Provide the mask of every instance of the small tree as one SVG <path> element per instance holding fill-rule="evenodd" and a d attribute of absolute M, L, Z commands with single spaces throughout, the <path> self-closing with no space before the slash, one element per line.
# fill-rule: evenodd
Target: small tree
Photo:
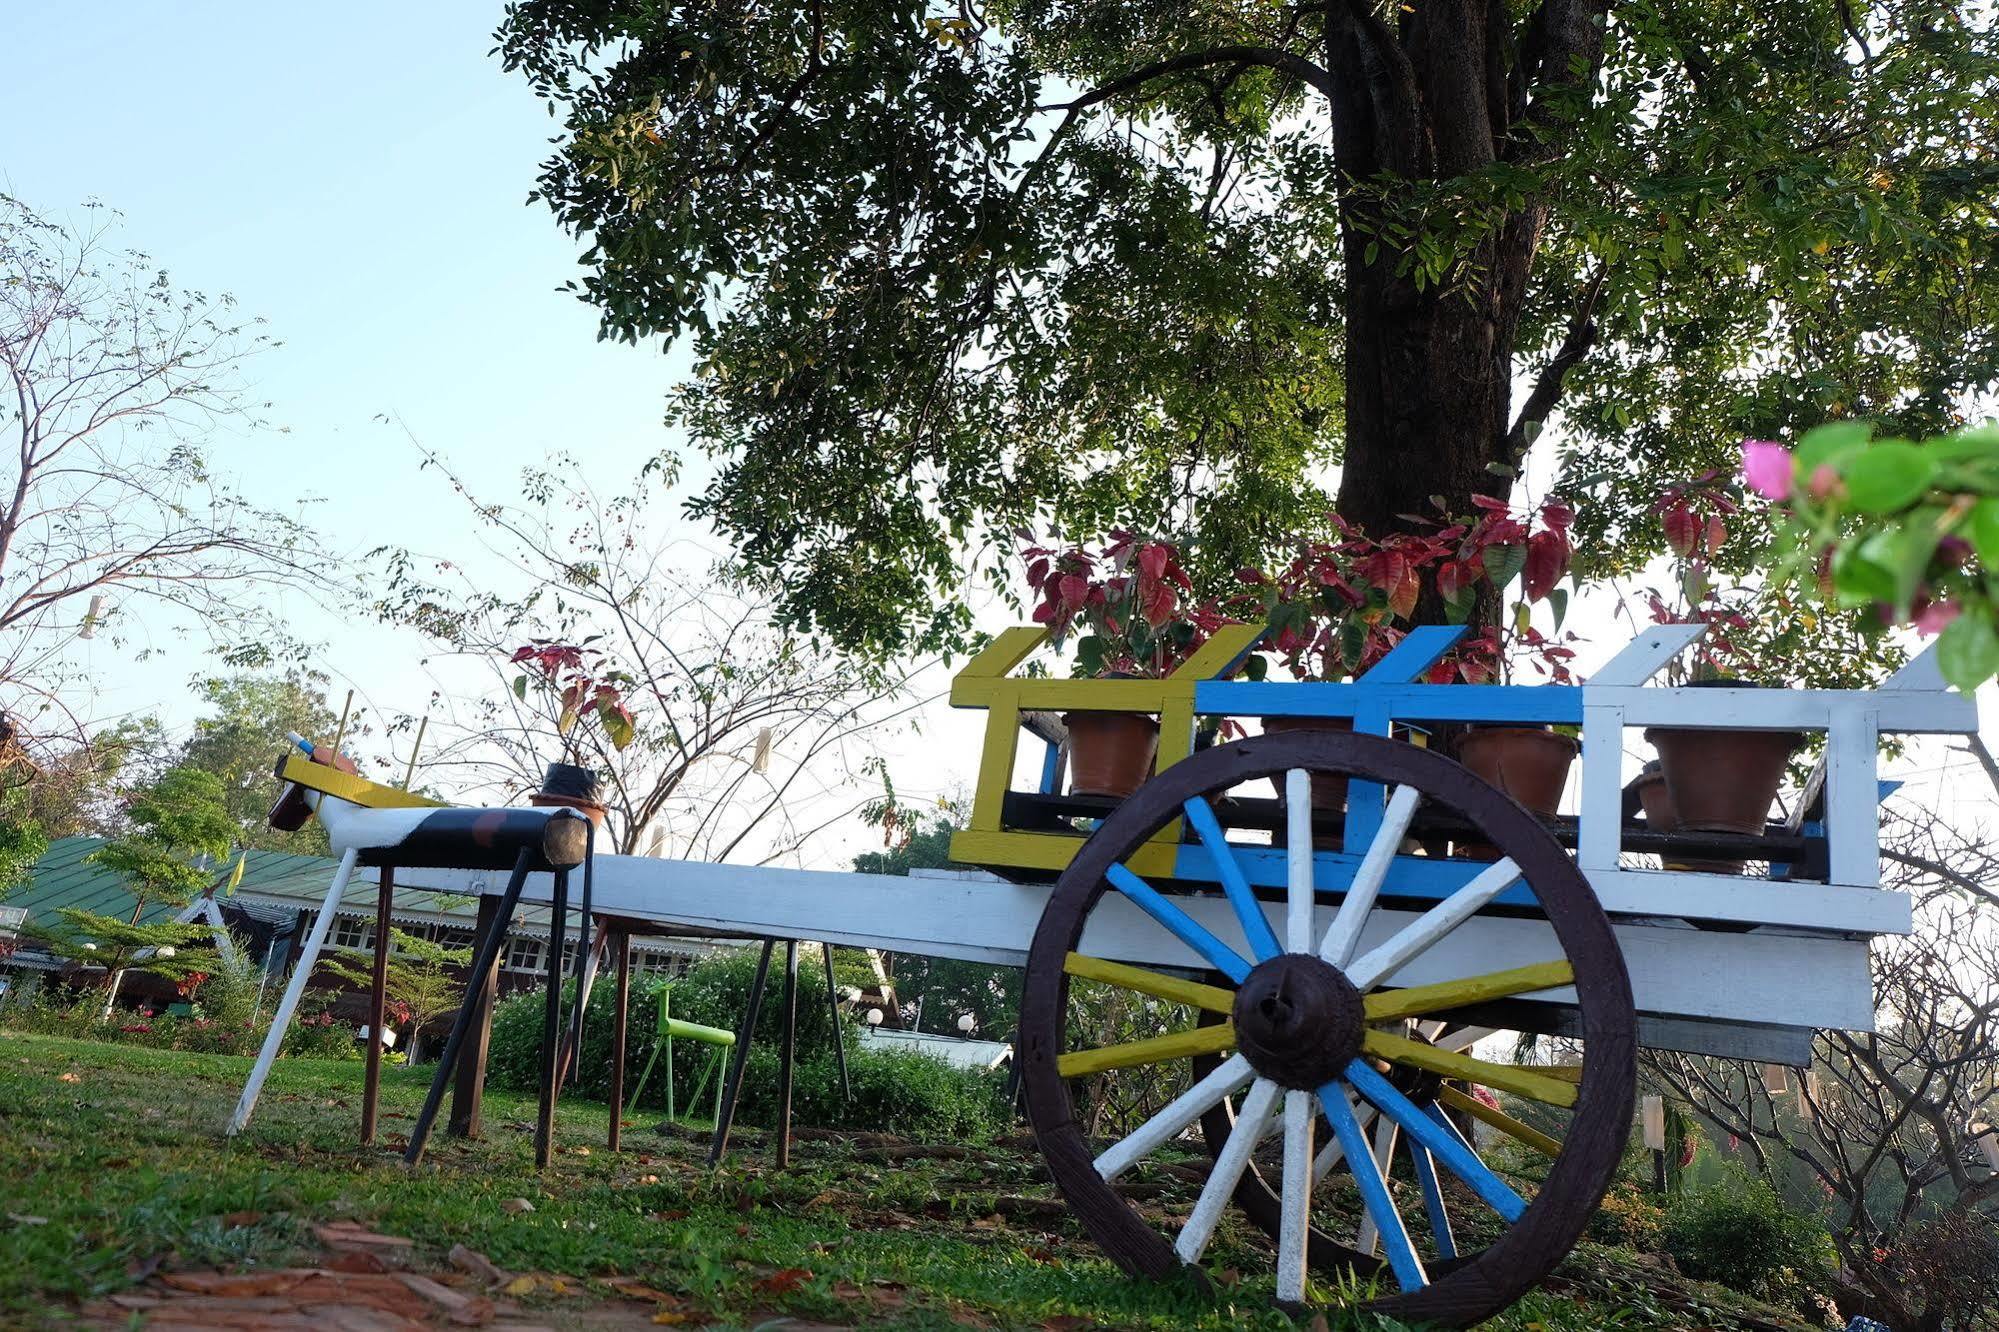
<path fill-rule="evenodd" d="M 417 1059 L 417 1040 L 426 1024 L 457 1006 L 463 990 L 463 975 L 453 969 L 468 966 L 473 954 L 469 948 L 451 948 L 391 926 L 390 931 L 391 954 L 386 969 L 385 991 L 390 1018 L 400 1024 L 408 1038 L 404 1048 L 412 1063 Z M 373 986 L 373 952 L 355 949 L 343 949 L 323 960 L 323 968 L 343 981 L 365 988 Z"/>
<path fill-rule="evenodd" d="M 287 730 L 317 740 L 330 740 L 339 722 L 324 693 L 325 677 L 316 673 L 294 672 L 281 675 L 242 673 L 197 680 L 193 688 L 208 710 L 194 722 L 192 733 L 178 753 L 176 765 L 208 772 L 220 779 L 237 846 L 324 855 L 328 844 L 322 825 L 314 819 L 298 832 L 286 833 L 269 828 L 266 818 L 272 795 L 271 764 Z M 349 740 L 365 729 L 357 718 L 350 718 Z"/>
<path fill-rule="evenodd" d="M 211 927 L 205 923 L 180 924 L 172 921 L 141 924 L 66 906 L 56 911 L 62 923 L 54 928 L 32 927 L 26 932 L 45 950 L 83 968 L 104 968 L 105 1017 L 111 1013 L 119 984 L 127 969 L 143 963 L 143 969 L 179 982 L 198 972 L 213 972 L 216 956 L 208 947 L 212 942 Z"/>

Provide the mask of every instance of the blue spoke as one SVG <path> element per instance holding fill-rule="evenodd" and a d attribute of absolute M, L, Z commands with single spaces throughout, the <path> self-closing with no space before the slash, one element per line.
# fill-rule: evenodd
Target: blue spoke
<path fill-rule="evenodd" d="M 1383 1176 L 1372 1155 L 1372 1148 L 1353 1112 L 1344 1085 L 1336 1081 L 1321 1087 L 1318 1097 L 1337 1136 L 1350 1169 L 1402 1291 L 1413 1291 L 1429 1284 L 1420 1258 L 1416 1253 Z"/>
<path fill-rule="evenodd" d="M 1107 880 L 1136 905 L 1211 965 L 1239 984 L 1247 977 L 1250 965 L 1219 939 L 1122 864 L 1115 863 L 1106 870 Z"/>
<path fill-rule="evenodd" d="M 1269 922 L 1228 845 L 1212 809 L 1203 797 L 1196 795 L 1185 802 L 1183 809 L 1213 861 L 1225 893 L 1241 924 L 1247 941 L 1258 961 L 1268 960 L 1283 951 Z"/>
<path fill-rule="evenodd" d="M 1415 1105 L 1363 1059 L 1356 1059 L 1347 1066 L 1347 1076 L 1359 1093 L 1428 1150 L 1508 1222 L 1518 1221 L 1527 1204 L 1471 1151 L 1452 1127 L 1442 1126 Z"/>
<path fill-rule="evenodd" d="M 1439 1258 L 1446 1260 L 1455 1258 L 1457 1253 L 1448 1215 L 1446 1211 L 1432 1154 L 1412 1137 L 1407 1142 L 1419 1181 Z"/>

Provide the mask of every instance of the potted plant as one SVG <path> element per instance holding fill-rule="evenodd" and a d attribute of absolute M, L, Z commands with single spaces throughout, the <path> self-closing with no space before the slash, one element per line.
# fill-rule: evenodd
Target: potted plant
<path fill-rule="evenodd" d="M 513 651 L 509 662 L 524 668 L 512 683 L 515 696 L 524 701 L 535 690 L 552 704 L 557 732 L 564 738 L 563 758 L 547 765 L 540 790 L 529 797 L 535 807 L 574 807 L 600 827 L 607 813 L 599 773 L 582 762 L 587 733 L 593 722 L 614 750 L 623 751 L 636 737 L 634 718 L 623 700 L 617 672 L 606 668 L 601 652 L 585 645 L 538 639 Z"/>
<path fill-rule="evenodd" d="M 1119 530 L 1101 548 L 1029 546 L 1021 551 L 1027 582 L 1036 600 L 1032 618 L 1049 629 L 1050 641 L 1059 647 L 1074 637 L 1076 674 L 1088 678 L 1164 678 L 1201 644 L 1221 620 L 1214 608 L 1192 605 L 1192 585 L 1175 542 Z M 1070 793 L 1122 799 L 1134 792 L 1152 771 L 1157 752 L 1158 720 L 1149 714 L 1117 711 L 1072 711 L 1062 718 L 1069 733 Z"/>
<path fill-rule="evenodd" d="M 1791 759 L 1805 739 L 1801 732 L 1652 726 L 1644 735 L 1658 753 L 1658 770 L 1640 778 L 1639 794 L 1649 823 L 1660 829 L 1761 834 Z M 1669 670 L 1668 683 L 1685 686 L 1774 687 L 1747 677 L 1753 664 L 1736 647 L 1732 633 L 1750 628 L 1751 591 L 1738 587 L 1724 588 L 1714 577 L 1712 561 L 1726 546 L 1739 507 L 1737 496 L 1712 474 L 1667 489 L 1656 506 L 1675 568 L 1676 590 L 1672 599 L 1650 590 L 1646 596 L 1654 623 L 1702 623 L 1709 626 L 1687 668 L 1676 662 Z M 1684 861 L 1679 866 L 1729 874 L 1741 871 L 1740 861 Z"/>

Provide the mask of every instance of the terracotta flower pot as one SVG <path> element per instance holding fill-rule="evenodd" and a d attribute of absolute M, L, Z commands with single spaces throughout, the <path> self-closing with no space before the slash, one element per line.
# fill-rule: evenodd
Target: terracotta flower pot
<path fill-rule="evenodd" d="M 1792 753 L 1803 743 L 1802 733 L 1787 731 L 1712 730 L 1656 727 L 1646 729 L 1645 737 L 1659 753 L 1662 773 L 1681 827 L 1686 830 L 1762 834 Z"/>
<path fill-rule="evenodd" d="M 1267 717 L 1261 722 L 1265 734 L 1302 731 L 1351 733 L 1353 726 L 1352 718 L 1343 717 Z M 1344 774 L 1316 773 L 1310 774 L 1311 802 L 1315 810 L 1341 810 L 1345 806 L 1349 780 Z M 1285 795 L 1283 776 L 1269 779 L 1281 802 Z"/>
<path fill-rule="evenodd" d="M 1062 717 L 1069 734 L 1070 794 L 1122 799 L 1132 794 L 1151 774 L 1156 757 L 1159 727 L 1156 719 L 1143 714 L 1116 712 L 1071 712 Z"/>
<path fill-rule="evenodd" d="M 587 816 L 595 827 L 601 827 L 608 811 L 602 800 L 602 785 L 598 774 L 581 766 L 558 762 L 549 764 L 545 771 L 542 789 L 529 797 L 529 804 L 536 807 L 563 807 L 576 809 Z"/>
<path fill-rule="evenodd" d="M 1649 831 L 1669 833 L 1679 830 L 1682 825 L 1663 771 L 1655 762 L 1634 784 Z M 1724 874 L 1740 874 L 1744 862 L 1669 856 L 1661 853 L 1661 862 L 1664 869 Z"/>
<path fill-rule="evenodd" d="M 1580 748 L 1575 738 L 1540 727 L 1475 726 L 1467 728 L 1457 740 L 1456 759 L 1480 778 L 1504 792 L 1533 813 L 1547 816 L 1556 813 L 1570 768 Z"/>

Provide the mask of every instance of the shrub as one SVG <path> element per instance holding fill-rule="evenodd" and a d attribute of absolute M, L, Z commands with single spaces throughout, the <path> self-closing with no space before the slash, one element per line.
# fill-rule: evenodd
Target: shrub
<path fill-rule="evenodd" d="M 1590 1239 L 1643 1253 L 1658 1252 L 1663 1241 L 1665 1226 L 1665 1211 L 1653 1198 L 1627 1182 L 1619 1181 L 1612 1185 L 1589 1222 L 1587 1233 Z"/>
<path fill-rule="evenodd" d="M 850 1020 L 842 1018 L 854 1100 L 843 1098 L 831 1042 L 833 1024 L 824 996 L 823 963 L 815 950 L 801 953 L 793 1104 L 797 1121 L 823 1127 L 858 1127 L 908 1135 L 986 1135 L 1011 1121 L 1003 1094 L 1004 1076 L 955 1069 L 920 1054 L 861 1050 Z M 754 976 L 757 950 L 745 948 L 705 959 L 672 986 L 671 1013 L 682 1020 L 733 1030 L 739 1025 Z M 538 1085 L 545 997 L 538 988 L 509 997 L 495 1009 L 487 1076 L 497 1086 L 529 1092 Z M 738 1122 L 759 1126 L 775 1124 L 778 1056 L 782 1033 L 781 966 L 773 965 L 738 1108 Z M 565 1093 L 608 1099 L 614 988 L 604 976 L 593 989 L 576 1076 Z M 633 980 L 624 1085 L 629 1096 L 653 1051 L 660 977 Z M 679 1040 L 673 1070 L 676 1106 L 684 1114 L 712 1111 L 713 1083 L 705 1090 L 699 1108 L 690 1102 L 710 1047 Z M 644 1089 L 640 1108 L 660 1112 L 666 1104 L 663 1059 Z M 842 985 L 872 978 L 841 975 Z M 575 990 L 569 983 L 564 1011 Z"/>
<path fill-rule="evenodd" d="M 1664 1233 L 1666 1248 L 1683 1272 L 1696 1278 L 1715 1281 L 1738 1291 L 1768 1298 L 1783 1298 L 1822 1283 L 1831 1258 L 1830 1237 L 1818 1220 L 1791 1212 L 1766 1183 L 1739 1173 L 1719 1186 L 1681 1193 L 1668 1204 Z"/>

